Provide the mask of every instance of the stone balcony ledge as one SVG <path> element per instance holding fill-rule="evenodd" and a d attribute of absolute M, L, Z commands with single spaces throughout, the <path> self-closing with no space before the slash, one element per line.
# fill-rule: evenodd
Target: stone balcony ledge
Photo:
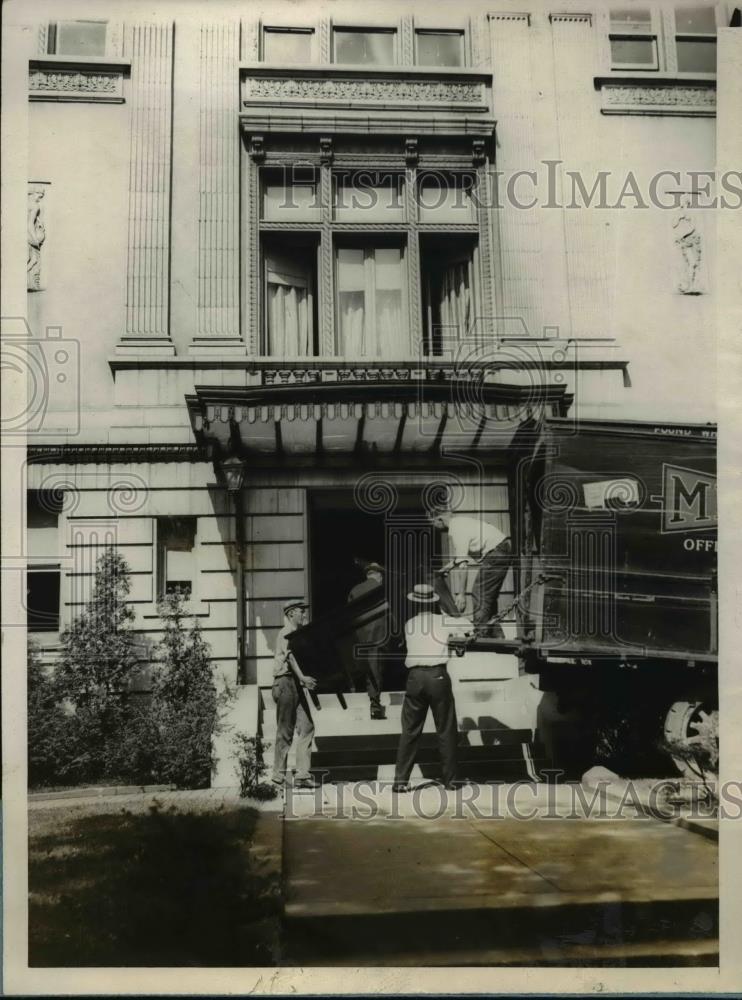
<path fill-rule="evenodd" d="M 113 374 L 139 370 L 177 370 L 197 372 L 220 371 L 243 371 L 248 384 L 277 384 L 350 381 L 393 382 L 407 381 L 422 377 L 442 381 L 454 378 L 492 376 L 500 372 L 518 370 L 619 370 L 626 375 L 628 364 L 619 345 L 611 339 L 574 339 L 514 337 L 503 338 L 486 346 L 464 344 L 456 356 L 442 357 L 350 360 L 334 357 L 296 357 L 290 358 L 231 356 L 224 358 L 200 358 L 177 356 L 161 358 L 116 356 L 108 359 Z"/>
<path fill-rule="evenodd" d="M 460 68 L 437 69 L 395 66 L 387 67 L 350 66 L 336 64 L 321 66 L 285 66 L 245 63 L 240 65 L 242 122 L 245 130 L 284 131 L 390 132 L 415 130 L 421 134 L 445 132 L 456 134 L 491 134 L 494 128 L 492 113 L 492 74 L 479 70 Z"/>
<path fill-rule="evenodd" d="M 29 100 L 35 101 L 105 103 L 124 103 L 124 78 L 130 73 L 131 61 L 114 57 L 68 56 L 44 55 L 29 59 Z"/>

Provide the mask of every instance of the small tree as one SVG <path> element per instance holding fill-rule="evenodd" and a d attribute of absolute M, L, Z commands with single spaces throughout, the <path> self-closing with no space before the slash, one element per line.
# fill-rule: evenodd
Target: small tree
<path fill-rule="evenodd" d="M 135 614 L 125 600 L 130 590 L 129 568 L 123 557 L 113 548 L 106 548 L 98 560 L 92 596 L 83 610 L 61 637 L 62 652 L 55 678 L 58 700 L 69 704 L 74 711 L 69 720 L 70 746 L 75 746 L 75 758 L 70 762 L 71 776 L 81 779 L 97 779 L 103 777 L 132 777 L 126 762 L 121 760 L 121 747 L 134 722 L 134 710 L 129 697 L 131 679 L 138 666 L 137 644 L 131 627 Z"/>
<path fill-rule="evenodd" d="M 181 787 L 205 787 L 209 785 L 213 766 L 212 739 L 217 723 L 218 701 L 213 679 L 209 647 L 203 637 L 197 620 L 188 630 L 186 626 L 187 612 L 183 595 L 177 593 L 164 597 L 158 608 L 164 623 L 164 634 L 154 653 L 159 662 L 155 671 L 152 708 L 159 733 L 159 748 L 157 770 L 160 779 Z"/>

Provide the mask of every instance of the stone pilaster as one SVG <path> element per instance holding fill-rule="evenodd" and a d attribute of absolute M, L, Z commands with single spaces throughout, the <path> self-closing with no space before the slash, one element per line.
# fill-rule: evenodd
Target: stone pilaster
<path fill-rule="evenodd" d="M 138 353 L 145 349 L 168 354 L 175 353 L 170 337 L 169 299 L 172 114 L 173 23 L 141 23 L 130 26 L 127 32 L 126 50 L 131 60 L 130 176 L 129 183 L 126 318 L 125 332 L 116 353 Z"/>
<path fill-rule="evenodd" d="M 244 346 L 240 338 L 239 295 L 239 171 L 240 140 L 238 125 L 239 89 L 240 25 L 236 22 L 201 24 L 199 60 L 199 169 L 197 326 L 191 353 L 202 354 L 244 353 Z"/>
<path fill-rule="evenodd" d="M 543 320 L 542 296 L 544 276 L 540 225 L 544 214 L 537 208 L 520 208 L 517 202 L 528 203 L 536 193 L 526 177 L 524 183 L 517 179 L 517 171 L 536 169 L 538 162 L 534 117 L 533 30 L 529 13 L 491 12 L 488 17 L 491 65 L 496 68 L 492 98 L 498 120 L 497 178 L 489 197 L 501 207 L 491 213 L 492 225 L 497 227 L 500 283 L 497 308 L 500 315 L 522 319 L 525 333 L 538 334 Z"/>
<path fill-rule="evenodd" d="M 597 47 L 591 14 L 551 14 L 554 55 L 554 87 L 557 115 L 560 157 L 566 169 L 580 174 L 589 193 L 604 163 L 601 154 L 601 130 L 603 123 L 598 106 L 599 98 L 595 91 L 584 86 L 585 79 L 592 79 L 597 71 Z M 569 335 L 576 337 L 601 337 L 609 332 L 611 320 L 609 304 L 608 255 L 611 233 L 605 211 L 586 205 L 572 178 L 564 175 L 562 181 L 564 249 L 569 293 Z M 594 195 L 595 201 L 599 200 L 599 188 Z"/>

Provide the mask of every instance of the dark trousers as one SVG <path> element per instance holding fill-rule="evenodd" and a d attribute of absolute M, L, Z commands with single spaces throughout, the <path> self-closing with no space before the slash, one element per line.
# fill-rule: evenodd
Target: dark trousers
<path fill-rule="evenodd" d="M 372 710 L 381 708 L 381 701 L 380 696 L 382 688 L 383 670 L 383 663 L 381 647 L 376 646 L 369 648 L 364 657 L 366 688 Z"/>
<path fill-rule="evenodd" d="M 458 731 L 455 704 L 450 680 L 445 664 L 432 667 L 413 667 L 409 669 L 401 718 L 402 732 L 398 749 L 394 781 L 404 783 L 408 781 L 414 765 L 417 748 L 429 707 L 432 711 L 438 737 L 443 783 L 449 783 L 456 778 Z"/>
<path fill-rule="evenodd" d="M 472 588 L 473 600 L 473 623 L 482 633 L 484 625 L 497 613 L 499 594 L 511 563 L 511 549 L 509 541 L 506 539 L 484 557 Z M 504 632 L 498 623 L 486 630 L 494 637 L 504 637 Z"/>
<path fill-rule="evenodd" d="M 314 733 L 314 727 L 304 693 L 293 675 L 284 675 L 274 679 L 272 694 L 276 707 L 276 729 L 273 776 L 274 781 L 284 781 L 288 755 L 295 731 L 297 740 L 296 757 L 296 779 L 305 779 L 310 778 L 311 750 Z"/>

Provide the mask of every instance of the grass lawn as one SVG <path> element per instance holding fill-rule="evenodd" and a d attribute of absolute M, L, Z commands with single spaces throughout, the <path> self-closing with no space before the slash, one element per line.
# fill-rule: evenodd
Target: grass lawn
<path fill-rule="evenodd" d="M 243 966 L 276 964 L 280 903 L 280 878 L 275 869 L 250 853 L 258 812 L 251 807 L 194 800 L 176 804 L 153 803 L 151 798 L 142 803 L 96 803 L 29 810 L 29 965 L 34 966 Z"/>

